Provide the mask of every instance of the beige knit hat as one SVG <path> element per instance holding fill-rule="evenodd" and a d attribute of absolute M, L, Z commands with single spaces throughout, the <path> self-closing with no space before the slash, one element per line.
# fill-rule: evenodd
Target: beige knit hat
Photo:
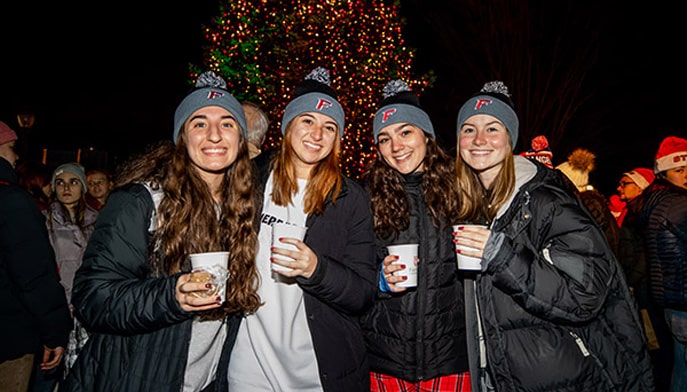
<path fill-rule="evenodd" d="M 588 150 L 583 148 L 577 148 L 569 155 L 567 161 L 557 166 L 556 168 L 565 174 L 581 192 L 589 189 L 589 173 L 595 168 L 595 154 Z"/>

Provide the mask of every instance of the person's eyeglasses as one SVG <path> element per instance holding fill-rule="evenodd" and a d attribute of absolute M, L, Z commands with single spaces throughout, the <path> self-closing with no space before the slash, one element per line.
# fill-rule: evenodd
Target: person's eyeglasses
<path fill-rule="evenodd" d="M 624 188 L 629 185 L 634 184 L 634 182 L 630 181 L 626 181 L 624 182 L 620 182 L 619 185 L 620 187 Z"/>

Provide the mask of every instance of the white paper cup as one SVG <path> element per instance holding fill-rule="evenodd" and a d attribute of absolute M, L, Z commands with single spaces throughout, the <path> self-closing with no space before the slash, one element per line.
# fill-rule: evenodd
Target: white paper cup
<path fill-rule="evenodd" d="M 223 251 L 217 252 L 207 252 L 190 254 L 189 257 L 191 261 L 192 269 L 191 281 L 196 282 L 205 282 L 210 283 L 214 286 L 208 291 L 199 291 L 191 294 L 199 297 L 220 296 L 223 303 L 225 299 L 226 289 L 226 282 L 228 275 L 228 264 L 229 252 Z"/>
<path fill-rule="evenodd" d="M 456 253 L 457 265 L 458 269 L 462 270 L 477 271 L 481 271 L 481 258 L 477 257 L 466 256 L 462 253 Z M 460 224 L 452 226 L 454 231 L 458 231 L 460 227 L 475 226 L 482 227 L 486 227 L 483 225 Z M 455 248 L 462 250 L 475 250 L 477 249 L 469 247 L 462 245 L 456 244 Z"/>
<path fill-rule="evenodd" d="M 281 222 L 283 223 L 273 223 L 272 228 L 272 245 L 273 247 L 297 251 L 298 249 L 293 245 L 284 243 L 279 241 L 280 238 L 293 238 L 303 241 L 307 228 L 302 226 L 298 226 Z M 291 271 L 293 269 L 273 263 L 270 264 L 273 271 Z M 278 259 L 292 262 L 295 261 L 291 258 L 273 253 L 271 257 Z"/>
<path fill-rule="evenodd" d="M 391 255 L 396 255 L 400 258 L 391 264 L 401 264 L 405 265 L 405 269 L 397 271 L 392 274 L 394 276 L 407 276 L 407 280 L 396 283 L 396 286 L 403 287 L 416 287 L 417 283 L 418 261 L 419 263 L 418 252 L 418 244 L 402 244 L 400 245 L 393 245 L 387 246 L 388 253 Z"/>

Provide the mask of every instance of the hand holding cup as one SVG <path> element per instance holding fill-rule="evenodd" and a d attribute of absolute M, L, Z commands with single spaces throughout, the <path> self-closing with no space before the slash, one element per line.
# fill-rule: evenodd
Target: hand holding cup
<path fill-rule="evenodd" d="M 453 226 L 454 241 L 456 250 L 457 265 L 460 270 L 481 272 L 481 263 L 484 247 L 491 231 L 485 225 L 471 224 L 460 224 Z"/>
<path fill-rule="evenodd" d="M 189 281 L 193 283 L 205 283 L 206 290 L 198 291 L 193 291 L 190 295 L 197 297 L 220 297 L 222 303 L 225 299 L 226 287 L 226 282 L 228 275 L 227 267 L 228 263 L 229 252 L 205 252 L 203 253 L 197 253 L 189 255 L 193 269 Z"/>
<path fill-rule="evenodd" d="M 396 282 L 386 282 L 393 283 L 399 287 L 409 288 L 417 286 L 418 264 L 419 260 L 418 255 L 418 244 L 402 244 L 386 246 L 389 254 L 398 256 L 398 260 L 391 263 L 393 265 L 402 265 L 403 268 L 395 270 L 391 275 L 395 277 L 404 277 L 404 280 Z"/>

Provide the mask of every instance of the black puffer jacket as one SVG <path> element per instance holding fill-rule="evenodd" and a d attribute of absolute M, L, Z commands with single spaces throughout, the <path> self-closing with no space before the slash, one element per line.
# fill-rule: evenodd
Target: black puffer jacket
<path fill-rule="evenodd" d="M 148 249 L 151 238 L 150 228 L 154 205 L 150 192 L 143 185 L 135 184 L 113 191 L 100 214 L 84 255 L 83 262 L 75 277 L 72 300 L 77 316 L 92 334 L 76 361 L 65 383 L 59 387 L 61 391 L 155 391 L 166 392 L 182 390 L 192 325 L 193 313 L 182 310 L 175 298 L 175 286 L 178 275 L 149 279 Z M 227 322 L 228 333 L 222 355 L 226 359 L 234 343 L 240 320 L 231 316 Z M 218 366 L 216 378 L 218 391 L 226 382 L 227 366 Z"/>
<path fill-rule="evenodd" d="M 422 173 L 406 175 L 404 188 L 409 198 L 411 211 L 409 229 L 400 233 L 398 239 L 377 239 L 377 265 L 379 270 L 383 259 L 387 255 L 386 246 L 391 244 L 419 243 L 418 287 L 396 294 L 379 292 L 373 307 L 362 320 L 372 370 L 408 381 L 425 380 L 445 375 L 461 373 L 468 371 L 463 294 L 463 286 L 458 273 L 456 262 L 455 247 L 452 241 L 452 228 L 449 223 L 440 229 L 434 226 L 428 209 L 422 198 Z"/>
<path fill-rule="evenodd" d="M 516 156 L 516 192 L 513 199 L 501 210 L 492 226 L 492 233 L 485 249 L 482 272 L 476 279 L 476 292 L 479 303 L 480 318 L 486 339 L 486 357 L 489 372 L 497 391 L 653 391 L 653 379 L 647 348 L 637 311 L 632 300 L 620 267 L 597 224 L 575 195 L 566 190 L 559 173 Z M 477 339 L 468 344 L 471 349 L 471 369 L 477 368 Z M 479 387 L 476 373 L 472 378 L 474 388 Z M 470 330 L 474 332 L 476 327 L 469 316 Z M 466 298 L 466 304 L 471 304 L 474 299 Z"/>

